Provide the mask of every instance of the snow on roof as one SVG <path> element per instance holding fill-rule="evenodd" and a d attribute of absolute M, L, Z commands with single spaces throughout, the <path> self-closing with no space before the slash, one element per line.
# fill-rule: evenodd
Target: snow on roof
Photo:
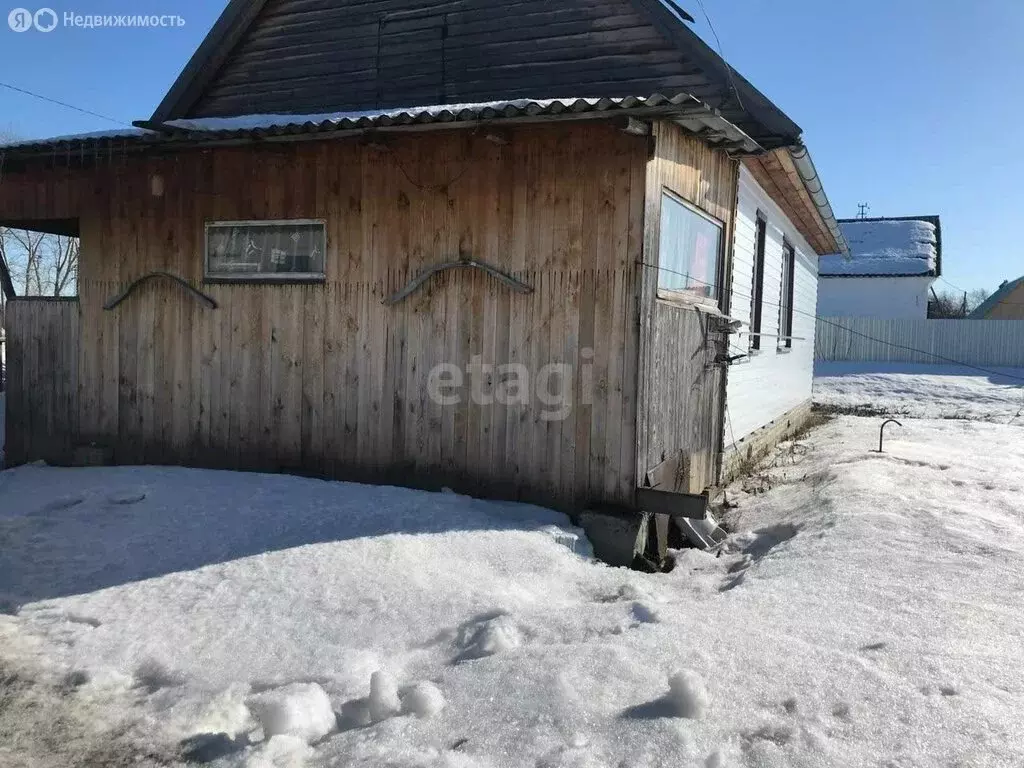
<path fill-rule="evenodd" d="M 180 119 L 157 125 L 138 123 L 154 130 L 131 129 L 22 141 L 0 146 L 0 149 L 20 149 L 27 152 L 44 152 L 69 144 L 99 142 L 112 139 L 124 139 L 140 143 L 243 138 L 253 133 L 263 139 L 300 134 L 401 128 L 429 124 L 450 124 L 508 119 L 543 119 L 586 114 L 596 117 L 613 116 L 616 112 L 673 117 L 686 128 L 701 135 L 716 134 L 711 142 L 726 141 L 748 152 L 758 151 L 760 147 L 754 140 L 703 102 L 687 93 L 668 97 L 658 93 L 645 97 L 533 99 L 450 104 L 302 115 L 296 114 L 258 114 L 218 118 Z"/>
<path fill-rule="evenodd" d="M 0 150 L 27 147 L 43 144 L 55 144 L 60 143 L 119 138 L 135 138 L 152 133 L 143 129 L 126 127 L 126 128 L 40 138 L 19 140 L 6 142 L 0 142 Z"/>
<path fill-rule="evenodd" d="M 939 239 L 937 226 L 931 219 L 872 219 L 839 221 L 850 248 L 849 260 L 838 254 L 822 257 L 819 263 L 819 274 L 826 276 L 874 276 L 925 275 L 937 273 L 939 261 Z"/>
<path fill-rule="evenodd" d="M 582 101 L 593 107 L 599 99 L 551 99 L 541 100 L 519 99 L 521 100 L 450 104 L 310 114 L 255 114 L 227 117 L 190 118 L 168 121 L 164 125 L 186 132 L 204 133 L 246 131 L 261 129 L 299 127 L 309 125 L 323 126 L 367 119 L 378 119 L 410 114 L 418 118 L 436 117 L 446 112 L 456 115 L 465 111 L 477 113 L 487 109 L 502 110 L 508 108 L 521 111 L 531 106 L 544 110 L 557 103 L 567 104 Z M 0 150 L 34 146 L 108 139 L 160 136 L 157 131 L 126 127 L 126 128 L 6 142 L 0 142 Z M 607 99 L 618 104 L 623 99 Z"/>
<path fill-rule="evenodd" d="M 330 123 L 387 117 L 395 117 L 405 114 L 413 114 L 417 116 L 437 116 L 445 112 L 456 114 L 465 111 L 480 112 L 486 109 L 502 110 L 510 107 L 517 110 L 524 109 L 532 105 L 545 109 L 556 103 L 569 103 L 582 100 L 591 105 L 596 104 L 597 99 L 549 99 L 541 100 L 519 99 L 520 100 L 448 104 L 314 114 L 307 115 L 285 114 L 259 114 L 225 117 L 190 118 L 168 121 L 165 125 L 185 130 L 209 132 L 246 130 Z M 619 103 L 622 99 L 609 99 Z"/>
<path fill-rule="evenodd" d="M 339 123 L 348 120 L 354 121 L 366 118 L 393 117 L 410 111 L 418 115 L 436 116 L 447 110 L 454 114 L 466 110 L 478 111 L 488 108 L 496 109 L 509 106 L 519 109 L 533 103 L 544 109 L 557 100 L 532 101 L 525 99 L 519 101 L 453 104 L 418 107 L 408 107 L 385 110 L 372 110 L 308 114 L 257 114 L 228 117 L 216 117 L 170 120 L 165 125 L 185 131 L 205 132 L 240 131 L 268 128 L 300 126 L 311 124 Z M 121 138 L 136 138 L 148 135 L 157 136 L 157 132 L 143 129 L 126 128 L 6 142 L 0 142 L 0 149 L 11 149 L 38 145 Z"/>

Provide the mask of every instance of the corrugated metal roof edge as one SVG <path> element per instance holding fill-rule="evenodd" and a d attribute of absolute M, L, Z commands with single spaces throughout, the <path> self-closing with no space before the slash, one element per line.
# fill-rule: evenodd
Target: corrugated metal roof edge
<path fill-rule="evenodd" d="M 357 117 L 339 116 L 312 122 L 297 114 L 294 121 L 247 127 L 206 129 L 193 127 L 202 123 L 201 118 L 158 124 L 141 121 L 134 125 L 147 132 L 136 134 L 81 135 L 21 143 L 0 150 L 9 156 L 30 156 L 58 150 L 130 145 L 135 146 L 218 143 L 242 140 L 294 140 L 373 131 L 390 131 L 455 127 L 479 123 L 544 121 L 566 119 L 595 119 L 605 116 L 639 116 L 672 118 L 713 145 L 726 144 L 732 151 L 756 154 L 765 151 L 756 141 L 721 115 L 719 111 L 687 93 L 670 97 L 654 94 L 648 97 L 584 98 L 492 102 L 470 105 L 415 107 L 371 113 L 359 112 Z M 217 119 L 222 123 L 246 119 L 243 117 Z M 184 122 L 188 127 L 175 125 Z"/>

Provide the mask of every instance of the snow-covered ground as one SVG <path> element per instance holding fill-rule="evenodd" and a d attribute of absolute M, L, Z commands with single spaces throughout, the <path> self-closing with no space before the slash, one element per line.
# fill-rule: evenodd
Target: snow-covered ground
<path fill-rule="evenodd" d="M 892 432 L 884 455 L 875 454 L 878 420 L 843 416 L 779 451 L 773 468 L 730 492 L 732 534 L 719 555 L 683 551 L 673 574 L 647 575 L 596 564 L 566 519 L 538 508 L 473 501 L 464 497 L 289 478 L 176 469 L 62 469 L 28 466 L 0 473 L 0 583 L 10 614 L 0 622 L 0 665 L 24 671 L 0 680 L 0 765 L 46 766 L 131 764 L 116 749 L 143 754 L 142 764 L 171 765 L 180 742 L 220 766 L 577 766 L 1020 766 L 1023 758 L 1024 589 L 1024 433 L 1016 426 L 994 423 L 908 420 Z"/>
<path fill-rule="evenodd" d="M 974 369 L 951 365 L 927 365 L 900 363 L 819 363 L 815 367 L 814 399 L 817 404 L 845 411 L 880 413 L 926 418 L 947 418 L 976 419 L 1005 423 L 1024 424 L 1024 369 L 993 369 L 994 374 L 987 374 Z"/>

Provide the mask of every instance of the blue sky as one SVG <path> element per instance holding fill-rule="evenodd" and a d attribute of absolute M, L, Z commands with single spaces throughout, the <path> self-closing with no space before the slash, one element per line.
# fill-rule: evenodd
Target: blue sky
<path fill-rule="evenodd" d="M 959 287 L 995 289 L 1001 281 L 1024 274 L 1024 248 L 1017 228 L 1024 208 L 1024 160 L 1016 136 L 1024 117 L 1021 95 L 1024 72 L 1024 3 L 1019 0 L 861 0 L 857 4 L 818 0 L 703 0 L 729 61 L 801 125 L 838 216 L 855 216 L 858 202 L 868 202 L 875 217 L 938 213 L 943 219 L 945 278 Z M 81 0 L 73 4 L 49 3 L 60 14 L 179 14 L 187 23 L 180 29 L 58 29 L 50 33 L 14 33 L 4 23 L 9 7 L 0 8 L 0 80 L 125 121 L 148 117 L 217 16 L 226 0 Z M 112 128 L 117 125 L 0 88 L 0 131 L 34 137 Z M 697 19 L 700 35 L 717 46 L 696 0 L 681 0 Z"/>

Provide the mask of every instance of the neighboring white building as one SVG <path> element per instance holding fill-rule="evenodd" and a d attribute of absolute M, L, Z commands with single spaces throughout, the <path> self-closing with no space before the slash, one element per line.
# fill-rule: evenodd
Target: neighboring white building
<path fill-rule="evenodd" d="M 729 369 L 727 389 L 726 453 L 747 446 L 753 433 L 779 422 L 800 409 L 809 409 L 813 379 L 815 320 L 818 286 L 818 255 L 791 220 L 744 166 L 740 176 L 736 217 L 730 317 L 744 322 L 740 332 L 733 337 L 730 357 L 736 357 Z M 792 297 L 790 301 L 790 267 L 792 263 Z"/>
<path fill-rule="evenodd" d="M 851 251 L 849 260 L 839 255 L 822 257 L 819 267 L 818 313 L 823 316 L 872 317 L 891 319 L 925 319 L 928 315 L 929 292 L 933 283 L 941 274 L 941 225 L 938 215 L 894 218 L 841 220 L 840 224 Z"/>

